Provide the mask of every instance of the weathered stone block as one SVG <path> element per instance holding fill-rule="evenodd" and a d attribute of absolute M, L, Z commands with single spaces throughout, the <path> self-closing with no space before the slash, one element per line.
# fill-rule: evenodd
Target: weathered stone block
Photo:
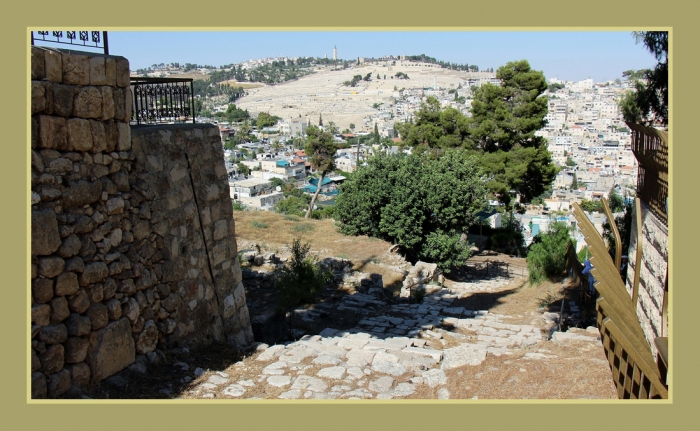
<path fill-rule="evenodd" d="M 62 53 L 63 71 L 63 84 L 80 85 L 85 86 L 90 85 L 90 64 L 89 57 L 85 55 L 66 53 Z"/>
<path fill-rule="evenodd" d="M 46 377 L 43 373 L 39 372 L 33 372 L 32 375 L 31 389 L 32 393 L 32 399 L 43 399 L 47 397 L 47 392 Z"/>
<path fill-rule="evenodd" d="M 42 365 L 42 370 L 45 374 L 49 375 L 55 373 L 59 371 L 63 368 L 64 362 L 64 348 L 62 344 L 56 344 L 47 347 L 45 353 L 38 355 Z"/>
<path fill-rule="evenodd" d="M 130 87 L 126 87 L 124 90 L 125 98 L 125 103 L 124 108 L 125 112 L 124 117 L 124 121 L 129 122 L 131 118 L 132 114 L 132 93 Z"/>
<path fill-rule="evenodd" d="M 58 297 L 51 300 L 50 304 L 51 308 L 51 312 L 50 319 L 51 323 L 61 323 L 69 317 L 70 313 L 68 306 L 67 301 L 65 297 Z"/>
<path fill-rule="evenodd" d="M 39 340 L 43 342 L 48 345 L 52 345 L 62 343 L 67 339 L 68 335 L 66 326 L 62 324 L 55 324 L 42 327 L 39 333 Z"/>
<path fill-rule="evenodd" d="M 130 83 L 130 76 L 129 63 L 126 58 L 121 57 L 116 59 L 116 85 L 119 87 L 129 87 Z"/>
<path fill-rule="evenodd" d="M 33 114 L 44 111 L 46 107 L 45 86 L 44 82 L 36 81 L 31 81 L 31 113 Z"/>
<path fill-rule="evenodd" d="M 61 237 L 58 231 L 58 223 L 56 220 L 56 213 L 49 209 L 39 211 L 32 211 L 32 256 L 44 256 L 54 253 L 61 245 Z"/>
<path fill-rule="evenodd" d="M 109 85 L 107 81 L 106 73 L 106 69 L 105 58 L 98 56 L 89 58 L 90 73 L 89 74 L 90 81 L 90 85 Z"/>
<path fill-rule="evenodd" d="M 31 47 L 31 80 L 43 80 L 45 77 L 45 55 L 43 50 L 37 47 Z"/>
<path fill-rule="evenodd" d="M 101 281 L 108 276 L 109 272 L 107 265 L 103 262 L 93 262 L 93 263 L 86 265 L 84 270 L 80 278 L 80 285 L 85 286 L 89 284 L 96 283 Z"/>
<path fill-rule="evenodd" d="M 86 338 L 76 337 L 68 337 L 64 345 L 65 352 L 64 355 L 64 362 L 70 364 L 78 363 L 83 362 L 87 355 L 87 351 L 89 346 L 89 342 Z"/>
<path fill-rule="evenodd" d="M 36 304 L 31 307 L 31 321 L 36 324 L 40 326 L 46 326 L 50 324 L 51 307 L 46 304 Z"/>
<path fill-rule="evenodd" d="M 122 318 L 109 324 L 104 328 L 99 331 L 92 332 L 89 339 L 90 343 L 86 360 L 87 363 L 90 367 L 93 381 L 99 381 L 116 373 L 135 362 L 135 345 L 134 340 L 131 334 L 131 326 L 129 322 L 126 318 Z"/>
<path fill-rule="evenodd" d="M 34 349 L 31 349 L 31 371 L 33 372 L 37 371 L 41 369 L 41 363 L 39 358 L 38 355 Z"/>
<path fill-rule="evenodd" d="M 143 354 L 151 352 L 155 350 L 158 339 L 158 330 L 153 320 L 148 320 L 144 325 L 143 331 L 140 334 L 136 343 L 136 352 L 139 354 Z"/>
<path fill-rule="evenodd" d="M 116 60 L 108 56 L 105 60 L 105 75 L 106 85 L 114 87 L 116 86 Z"/>
<path fill-rule="evenodd" d="M 92 118 L 97 119 L 102 117 L 102 94 L 98 88 L 92 87 L 81 87 L 76 90 L 75 95 L 72 114 L 74 117 L 85 118 Z"/>
<path fill-rule="evenodd" d="M 84 313 L 87 310 L 91 303 L 85 290 L 86 289 L 81 289 L 74 294 L 67 298 L 68 302 L 69 310 L 72 312 L 80 314 Z"/>
<path fill-rule="evenodd" d="M 71 234 L 63 239 L 62 243 L 57 252 L 58 255 L 63 258 L 69 258 L 73 256 L 77 255 L 80 249 L 81 245 L 80 239 L 75 234 Z"/>
<path fill-rule="evenodd" d="M 48 379 L 47 392 L 49 398 L 56 398 L 65 393 L 70 389 L 71 385 L 71 381 L 70 372 L 64 369 L 51 375 Z"/>
<path fill-rule="evenodd" d="M 54 294 L 54 284 L 53 280 L 49 279 L 41 278 L 35 278 L 32 283 L 32 297 L 35 303 L 43 304 L 49 301 L 53 298 Z"/>
<path fill-rule="evenodd" d="M 105 151 L 110 152 L 114 151 L 116 147 L 119 136 L 116 124 L 114 121 L 108 121 L 104 123 L 105 134 L 106 140 L 106 147 Z"/>
<path fill-rule="evenodd" d="M 98 303 L 103 301 L 104 297 L 104 286 L 102 283 L 98 283 L 91 288 L 87 290 L 87 294 L 89 299 L 91 303 Z"/>
<path fill-rule="evenodd" d="M 82 316 L 76 313 L 72 313 L 65 322 L 66 327 L 68 331 L 68 336 L 80 336 L 89 334 L 91 330 L 91 323 L 89 318 L 85 316 Z"/>
<path fill-rule="evenodd" d="M 53 83 L 52 86 L 53 110 L 53 114 L 62 117 L 71 117 L 73 110 L 73 106 L 75 95 L 75 87 Z"/>
<path fill-rule="evenodd" d="M 78 278 L 76 274 L 71 272 L 65 272 L 56 277 L 55 288 L 55 292 L 56 296 L 67 296 L 75 294 L 79 290 Z M 69 306 L 70 309 L 70 303 Z"/>
<path fill-rule="evenodd" d="M 90 319 L 91 325 L 93 331 L 100 329 L 106 326 L 109 320 L 108 315 L 107 308 L 104 304 L 100 303 L 90 305 L 86 313 L 87 317 Z"/>
<path fill-rule="evenodd" d="M 48 49 L 44 51 L 45 76 L 48 81 L 53 82 L 61 83 L 63 80 L 63 74 L 62 57 L 60 52 Z"/>
<path fill-rule="evenodd" d="M 104 124 L 100 121 L 94 120 L 87 120 L 90 122 L 92 141 L 93 145 L 90 151 L 93 153 L 101 153 L 107 149 L 107 141 Z"/>
<path fill-rule="evenodd" d="M 35 116 L 31 116 L 31 148 L 34 149 L 38 147 L 39 143 L 39 122 Z"/>
<path fill-rule="evenodd" d="M 122 309 L 121 305 L 119 301 L 115 299 L 111 299 L 106 302 L 106 304 L 109 320 L 118 320 L 122 315 Z"/>
<path fill-rule="evenodd" d="M 115 117 L 115 108 L 113 92 L 113 88 L 108 86 L 99 87 L 102 93 L 103 103 L 102 120 L 109 120 Z"/>
<path fill-rule="evenodd" d="M 65 262 L 62 258 L 55 256 L 40 258 L 38 261 L 38 265 L 39 275 L 47 278 L 51 278 L 55 277 L 63 272 L 65 266 Z"/>
<path fill-rule="evenodd" d="M 70 372 L 72 382 L 74 386 L 81 387 L 85 387 L 89 385 L 91 375 L 89 366 L 84 362 L 79 363 L 67 365 L 66 364 L 65 369 Z"/>
<path fill-rule="evenodd" d="M 108 215 L 120 214 L 124 212 L 124 201 L 121 197 L 118 197 L 107 200 L 105 205 Z M 120 232 L 121 235 L 121 229 Z"/>
<path fill-rule="evenodd" d="M 81 151 L 88 151 L 92 149 L 93 145 L 91 124 L 89 120 L 77 118 L 67 119 L 68 143 L 72 150 Z"/>
<path fill-rule="evenodd" d="M 116 122 L 117 127 L 118 131 L 118 138 L 116 150 L 119 151 L 127 151 L 131 149 L 131 128 L 129 124 L 124 122 Z"/>
<path fill-rule="evenodd" d="M 91 181 L 82 180 L 75 182 L 69 182 L 69 186 L 65 191 L 63 195 L 63 205 L 64 209 L 81 206 L 94 203 L 100 200 L 102 191 L 102 184 L 98 181 Z"/>
<path fill-rule="evenodd" d="M 66 149 L 68 148 L 66 119 L 61 117 L 46 115 L 37 115 L 39 128 L 38 133 L 39 138 L 37 143 L 39 148 Z"/>

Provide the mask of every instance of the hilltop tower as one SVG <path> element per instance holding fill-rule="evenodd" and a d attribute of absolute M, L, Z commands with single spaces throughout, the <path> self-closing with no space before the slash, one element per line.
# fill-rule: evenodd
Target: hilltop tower
<path fill-rule="evenodd" d="M 336 60 L 337 60 L 337 48 L 334 44 L 333 55 L 333 59 Z"/>

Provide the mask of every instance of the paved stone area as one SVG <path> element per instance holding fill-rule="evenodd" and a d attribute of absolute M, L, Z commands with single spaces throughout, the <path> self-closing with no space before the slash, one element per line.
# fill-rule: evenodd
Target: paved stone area
<path fill-rule="evenodd" d="M 355 328 L 343 331 L 327 328 L 317 335 L 304 335 L 300 340 L 282 345 L 258 345 L 259 354 L 251 362 L 262 366 L 245 379 L 233 380 L 225 372 L 215 372 L 187 392 L 189 397 L 214 398 L 217 391 L 228 397 L 243 399 L 257 397 L 255 387 L 266 384 L 281 399 L 394 399 L 411 395 L 422 385 L 437 389 L 438 399 L 449 399 L 447 370 L 481 364 L 488 355 L 511 355 L 517 349 L 527 348 L 543 341 L 542 325 L 546 328 L 547 320 L 537 316 L 530 324 L 508 324 L 509 316 L 493 314 L 485 310 L 471 310 L 453 305 L 454 301 L 473 292 L 496 291 L 511 283 L 512 279 L 498 278 L 470 283 L 456 283 L 449 289 L 435 288 L 427 293 L 421 304 L 389 304 L 378 296 L 359 293 L 345 296 L 334 306 L 338 309 L 352 310 L 367 315 Z M 598 343 L 595 331 L 588 334 L 557 333 L 551 342 L 584 341 Z M 541 353 L 534 352 L 525 354 L 522 360 L 540 359 Z M 306 312 L 304 318 L 313 319 L 318 309 Z M 233 366 L 247 367 L 242 362 Z"/>

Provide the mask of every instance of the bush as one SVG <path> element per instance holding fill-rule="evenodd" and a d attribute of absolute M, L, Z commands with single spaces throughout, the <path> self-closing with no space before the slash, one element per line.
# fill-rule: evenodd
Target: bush
<path fill-rule="evenodd" d="M 239 201 L 234 201 L 233 204 L 233 210 L 236 211 L 244 211 L 246 210 L 246 206 Z"/>
<path fill-rule="evenodd" d="M 256 220 L 251 222 L 251 226 L 254 228 L 267 228 L 270 226 L 265 223 L 260 221 L 258 221 Z"/>
<path fill-rule="evenodd" d="M 302 245 L 298 239 L 295 239 L 291 247 L 292 255 L 289 264 L 278 273 L 276 282 L 276 286 L 278 294 L 278 305 L 280 309 L 286 309 L 290 310 L 304 304 L 313 303 L 326 285 L 333 280 L 333 274 L 329 271 L 322 269 L 317 263 L 313 257 L 309 256 L 310 244 L 308 243 Z"/>
<path fill-rule="evenodd" d="M 587 246 L 585 246 L 578 252 L 577 256 L 578 260 L 580 263 L 584 263 L 586 259 L 587 256 L 589 255 Z"/>
<path fill-rule="evenodd" d="M 529 250 L 527 257 L 527 262 L 529 273 L 529 280 L 531 284 L 539 284 L 547 278 L 558 276 L 562 274 L 566 267 L 566 253 L 569 242 L 571 242 L 569 235 L 570 228 L 565 224 L 561 222 L 556 222 L 551 224 L 548 232 L 540 234 L 536 236 Z"/>
<path fill-rule="evenodd" d="M 524 242 L 524 238 L 521 230 L 506 227 L 500 228 L 492 229 L 489 237 L 486 242 L 486 247 L 487 249 L 511 255 L 525 255 Z"/>

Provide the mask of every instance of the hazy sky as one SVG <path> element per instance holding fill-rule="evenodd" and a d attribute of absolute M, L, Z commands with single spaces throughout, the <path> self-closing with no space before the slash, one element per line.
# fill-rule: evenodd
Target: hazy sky
<path fill-rule="evenodd" d="M 129 59 L 132 70 L 146 67 L 156 63 L 192 63 L 218 66 L 258 58 L 281 56 L 332 57 L 334 44 L 338 48 L 338 58 L 350 60 L 360 57 L 380 57 L 386 55 L 414 55 L 425 54 L 439 60 L 460 63 L 476 64 L 482 69 L 499 67 L 510 61 L 527 59 L 533 69 L 543 71 L 547 79 L 554 77 L 565 80 L 581 80 L 589 77 L 599 82 L 620 78 L 623 71 L 631 69 L 652 68 L 657 62 L 642 43 L 636 44 L 630 31 L 608 32 L 583 31 L 579 32 L 550 31 L 546 32 L 501 31 L 493 32 L 434 32 L 363 31 L 347 32 L 278 31 L 260 32 L 231 31 L 227 32 L 125 32 L 109 31 L 110 54 L 121 55 Z"/>

